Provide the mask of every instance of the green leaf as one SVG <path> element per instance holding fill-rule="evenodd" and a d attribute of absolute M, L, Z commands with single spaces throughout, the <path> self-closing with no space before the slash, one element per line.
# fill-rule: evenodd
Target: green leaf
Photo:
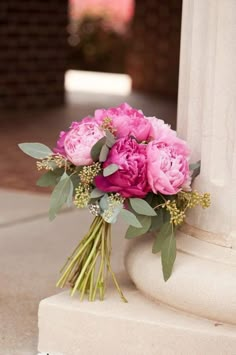
<path fill-rule="evenodd" d="M 60 176 L 63 174 L 64 170 L 65 169 L 58 168 L 53 171 L 49 171 L 44 174 L 37 180 L 36 185 L 41 187 L 45 187 L 52 186 L 57 184 Z"/>
<path fill-rule="evenodd" d="M 100 200 L 100 206 L 101 210 L 106 211 L 104 210 L 108 209 L 108 196 L 106 193 Z"/>
<path fill-rule="evenodd" d="M 105 168 L 104 168 L 103 172 L 103 176 L 106 177 L 113 174 L 114 173 L 118 170 L 119 170 L 119 166 L 116 164 L 110 164 L 110 165 Z"/>
<path fill-rule="evenodd" d="M 123 203 L 121 203 L 117 206 L 112 210 L 111 209 L 112 213 L 109 217 L 110 218 L 106 218 L 105 220 L 107 223 L 111 223 L 114 224 L 117 220 L 117 218 L 119 214 L 123 208 Z M 103 217 L 104 219 L 104 215 L 102 215 Z"/>
<path fill-rule="evenodd" d="M 36 159 L 42 159 L 53 154 L 52 150 L 45 145 L 40 143 L 22 143 L 18 145 L 21 150 L 26 154 Z"/>
<path fill-rule="evenodd" d="M 126 222 L 130 225 L 133 226 L 137 228 L 141 228 L 142 226 L 141 224 L 135 215 L 131 212 L 125 209 L 122 209 L 120 213 L 120 214 L 125 221 Z"/>
<path fill-rule="evenodd" d="M 106 141 L 106 137 L 103 137 L 95 143 L 92 148 L 90 154 L 94 162 L 98 161 L 99 160 L 99 156 L 102 148 Z"/>
<path fill-rule="evenodd" d="M 114 136 L 110 131 L 106 130 L 106 145 L 110 148 L 114 145 L 116 141 Z"/>
<path fill-rule="evenodd" d="M 152 216 L 151 219 L 151 226 L 150 230 L 153 231 L 159 230 L 163 224 L 163 210 L 164 209 L 160 208 L 156 210 L 157 215 L 156 216 Z"/>
<path fill-rule="evenodd" d="M 193 163 L 189 165 L 189 169 L 192 170 L 199 169 L 201 165 L 201 161 L 200 160 L 195 163 Z"/>
<path fill-rule="evenodd" d="M 67 199 L 66 200 L 67 207 L 71 207 L 73 204 L 73 197 L 74 187 L 72 181 L 70 185 L 70 190 L 69 190 Z"/>
<path fill-rule="evenodd" d="M 73 185 L 71 180 L 69 176 L 65 173 L 64 173 L 61 178 L 57 185 L 55 187 L 52 193 L 50 202 L 49 217 L 50 220 L 53 220 L 56 216 L 58 212 L 64 204 L 70 200 L 73 193 Z"/>
<path fill-rule="evenodd" d="M 142 235 L 148 232 L 150 228 L 151 224 L 151 217 L 149 216 L 137 216 L 138 219 L 142 226 L 141 228 L 137 228 L 132 226 L 128 226 L 130 227 L 128 228 L 125 236 L 126 239 L 131 239 L 138 236 Z"/>
<path fill-rule="evenodd" d="M 132 209 L 139 214 L 150 216 L 156 216 L 156 213 L 154 209 L 144 200 L 140 198 L 131 198 L 129 199 Z"/>
<path fill-rule="evenodd" d="M 163 224 L 159 232 L 156 233 L 156 237 L 153 246 L 152 251 L 154 254 L 160 252 L 162 249 L 163 244 L 166 239 L 170 234 L 171 236 L 172 230 L 172 224 L 168 222 L 164 224 Z"/>
<path fill-rule="evenodd" d="M 102 191 L 97 188 L 94 188 L 91 193 L 90 196 L 92 198 L 98 198 L 104 195 L 106 193 Z"/>
<path fill-rule="evenodd" d="M 107 158 L 109 151 L 109 147 L 108 149 L 107 145 L 103 145 L 101 151 L 100 150 L 99 161 L 101 162 L 105 162 Z"/>
<path fill-rule="evenodd" d="M 171 275 L 173 267 L 176 257 L 176 241 L 175 236 L 173 230 L 172 232 L 166 239 L 163 244 L 161 251 L 162 270 L 163 272 L 164 280 L 167 281 Z"/>

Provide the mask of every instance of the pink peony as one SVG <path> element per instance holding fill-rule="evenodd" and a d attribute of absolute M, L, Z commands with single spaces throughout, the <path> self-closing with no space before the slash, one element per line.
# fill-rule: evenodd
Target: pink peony
<path fill-rule="evenodd" d="M 71 161 L 74 165 L 78 166 L 85 165 L 89 165 L 93 162 L 92 158 L 90 154 L 92 148 L 95 143 L 104 136 L 104 133 L 96 122 L 91 118 L 87 117 L 80 122 L 73 122 L 70 129 L 67 133 L 65 137 L 63 137 L 63 142 L 65 154 L 69 161 Z"/>
<path fill-rule="evenodd" d="M 104 168 L 111 164 L 116 164 L 119 166 L 119 170 L 109 176 L 105 177 L 101 175 L 95 178 L 95 185 L 101 190 L 107 192 L 118 192 L 124 197 L 143 197 L 151 190 L 147 182 L 146 149 L 146 145 L 138 144 L 135 139 L 126 137 L 118 140 L 113 146 L 110 151 L 107 159 L 102 168 Z"/>
<path fill-rule="evenodd" d="M 172 130 L 171 127 L 162 120 L 157 118 L 155 116 L 153 117 L 146 117 L 146 118 L 151 124 L 150 135 L 150 139 L 156 140 L 154 139 L 161 140 L 166 140 L 171 136 L 176 136 L 176 131 Z"/>
<path fill-rule="evenodd" d="M 147 175 L 149 184 L 153 192 L 169 195 L 175 194 L 180 191 L 182 187 L 190 183 L 189 160 L 189 150 L 185 142 L 173 135 L 166 138 L 151 141 L 147 146 Z"/>
<path fill-rule="evenodd" d="M 142 111 L 134 109 L 126 103 L 124 103 L 119 106 L 114 108 L 104 109 L 99 109 L 95 111 L 95 120 L 101 125 L 103 121 L 107 117 L 111 119 L 113 128 L 116 130 L 115 134 L 117 138 L 127 137 L 131 135 L 141 142 L 148 140 L 151 127 L 150 123 L 145 117 L 142 112 Z"/>

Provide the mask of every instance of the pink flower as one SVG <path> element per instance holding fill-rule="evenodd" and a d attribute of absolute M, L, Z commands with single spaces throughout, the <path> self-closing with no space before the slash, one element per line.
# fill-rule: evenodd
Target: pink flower
<path fill-rule="evenodd" d="M 116 164 L 119 166 L 119 170 L 109 176 L 105 177 L 101 175 L 95 178 L 95 185 L 101 190 L 107 192 L 118 192 L 124 197 L 143 197 L 151 190 L 147 182 L 146 149 L 146 145 L 138 144 L 135 139 L 127 137 L 118 140 L 113 146 L 110 151 L 107 159 L 102 168 L 104 168 L 111 164 Z"/>
<path fill-rule="evenodd" d="M 161 193 L 167 195 L 175 194 L 180 191 L 182 187 L 187 185 L 190 181 L 189 162 L 189 150 L 185 142 L 173 135 L 166 138 L 151 141 L 147 146 L 147 174 L 149 185 L 154 193 Z"/>
<path fill-rule="evenodd" d="M 154 116 L 155 117 L 146 117 L 146 119 L 150 122 L 151 126 L 150 133 L 150 138 L 156 140 L 154 139 L 161 140 L 168 140 L 168 137 L 172 136 L 176 136 L 176 132 L 170 128 L 170 126 L 163 121 L 164 120 L 159 119 Z"/>
<path fill-rule="evenodd" d="M 90 154 L 92 148 L 95 143 L 105 135 L 97 123 L 91 118 L 87 117 L 80 122 L 73 122 L 70 129 L 67 133 L 65 137 L 63 142 L 65 154 L 68 159 L 75 165 L 78 166 L 85 165 L 89 165 L 93 162 L 92 158 Z"/>
<path fill-rule="evenodd" d="M 111 119 L 113 128 L 116 130 L 115 134 L 117 138 L 127 137 L 131 135 L 135 137 L 139 142 L 148 140 L 151 127 L 150 123 L 145 117 L 141 111 L 133 108 L 126 103 L 124 103 L 119 106 L 114 108 L 104 109 L 99 109 L 95 111 L 95 120 L 101 125 L 103 121 L 107 117 Z"/>

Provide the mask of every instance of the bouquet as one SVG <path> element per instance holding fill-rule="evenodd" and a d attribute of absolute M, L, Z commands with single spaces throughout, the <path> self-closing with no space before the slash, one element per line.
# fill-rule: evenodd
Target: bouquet
<path fill-rule="evenodd" d="M 187 210 L 199 205 L 206 209 L 210 204 L 210 197 L 208 193 L 201 194 L 191 189 L 191 182 L 193 178 L 199 172 L 199 163 L 189 165 L 190 152 L 186 142 L 177 137 L 176 133 L 162 120 L 152 117 L 146 117 L 142 111 L 134 109 L 125 103 L 115 108 L 96 110 L 93 117 L 85 117 L 81 121 L 72 123 L 68 131 L 61 132 L 56 147 L 52 150 L 41 143 L 25 143 L 19 144 L 21 150 L 32 157 L 37 159 L 37 169 L 46 171 L 36 183 L 40 186 L 55 186 L 51 196 L 49 214 L 50 221 L 54 219 L 59 211 L 65 204 L 69 206 L 73 204 L 78 208 L 87 208 L 95 217 L 88 231 L 67 261 L 62 270 L 57 285 L 62 288 L 66 285 L 70 286 L 72 296 L 78 291 L 82 300 L 85 293 L 90 301 L 94 301 L 99 295 L 100 301 L 104 299 L 107 277 L 110 275 L 123 301 L 126 301 L 111 265 L 111 226 L 121 217 L 129 225 L 125 237 L 129 239 L 141 236 L 151 232 L 154 237 L 152 252 L 156 253 L 161 252 L 162 269 L 165 282 L 170 277 L 176 256 L 176 246 L 175 231 L 184 222 Z"/>

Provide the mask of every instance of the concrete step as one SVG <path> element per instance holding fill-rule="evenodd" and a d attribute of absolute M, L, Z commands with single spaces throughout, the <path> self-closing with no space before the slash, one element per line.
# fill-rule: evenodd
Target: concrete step
<path fill-rule="evenodd" d="M 126 277 L 122 275 L 122 288 L 129 302 L 126 304 L 121 302 L 113 286 L 107 290 L 105 301 L 91 303 L 87 301 L 80 302 L 78 296 L 71 298 L 67 292 L 53 296 L 41 301 L 39 309 L 39 351 L 48 353 L 52 355 L 56 354 L 71 355 L 188 355 L 204 355 L 208 354 L 221 355 L 236 355 L 236 327 L 224 324 L 218 324 L 208 320 L 199 318 L 185 314 L 156 303 L 148 299 L 137 290 Z"/>

